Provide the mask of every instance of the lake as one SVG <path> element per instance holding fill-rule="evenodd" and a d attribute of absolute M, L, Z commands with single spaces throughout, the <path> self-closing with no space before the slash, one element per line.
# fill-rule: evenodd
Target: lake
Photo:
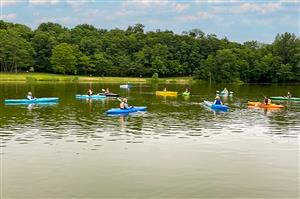
<path fill-rule="evenodd" d="M 249 109 L 246 102 L 261 100 L 264 95 L 273 96 L 285 95 L 289 91 L 300 98 L 300 85 L 277 85 L 193 84 L 189 85 L 175 84 L 135 84 L 131 90 L 119 89 L 119 84 L 85 83 L 38 83 L 34 84 L 1 82 L 0 89 L 1 183 L 2 198 L 210 198 L 299 198 L 299 143 L 300 121 L 300 102 L 278 102 L 286 107 L 280 110 Z M 119 106 L 119 101 L 115 99 L 93 100 L 76 100 L 74 94 L 84 94 L 90 86 L 96 92 L 108 87 L 112 92 L 128 97 L 130 105 L 147 106 L 149 111 L 125 116 L 107 116 L 104 111 Z M 58 104 L 29 105 L 5 105 L 3 101 L 8 98 L 24 98 L 29 90 L 37 97 L 60 97 Z M 221 90 L 225 87 L 234 92 L 234 96 L 223 99 L 229 106 L 229 112 L 216 112 L 202 105 L 203 100 L 214 100 L 215 90 Z M 191 88 L 191 96 L 187 98 L 181 96 L 175 97 L 160 97 L 155 95 L 155 90 L 161 90 L 165 87 L 171 91 L 183 92 L 186 87 Z"/>

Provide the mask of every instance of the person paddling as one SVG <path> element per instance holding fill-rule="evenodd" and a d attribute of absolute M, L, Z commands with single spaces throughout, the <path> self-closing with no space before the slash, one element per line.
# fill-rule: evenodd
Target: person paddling
<path fill-rule="evenodd" d="M 128 102 L 127 98 L 125 98 L 121 101 L 120 105 L 120 109 L 129 109 L 134 107 L 128 105 Z"/>
<path fill-rule="evenodd" d="M 109 94 L 110 93 L 109 88 L 106 88 L 105 93 L 105 94 Z"/>
<path fill-rule="evenodd" d="M 266 95 L 264 98 L 264 104 L 266 105 L 271 104 L 271 99 L 269 99 Z"/>
<path fill-rule="evenodd" d="M 223 88 L 225 89 L 220 93 L 227 94 L 228 94 L 228 92 L 227 88 Z"/>
<path fill-rule="evenodd" d="M 292 95 L 289 91 L 287 94 L 287 98 L 292 98 Z"/>
<path fill-rule="evenodd" d="M 90 88 L 87 92 L 87 95 L 91 96 L 92 94 L 93 96 L 93 92 Z"/>
<path fill-rule="evenodd" d="M 223 104 L 219 96 L 216 96 L 215 99 L 214 104 L 221 105 Z"/>
<path fill-rule="evenodd" d="M 37 98 L 33 97 L 32 92 L 29 91 L 26 98 L 29 100 L 35 100 Z"/>

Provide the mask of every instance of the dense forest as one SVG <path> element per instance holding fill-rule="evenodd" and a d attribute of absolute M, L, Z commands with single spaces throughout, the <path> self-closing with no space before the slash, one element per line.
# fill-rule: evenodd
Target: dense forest
<path fill-rule="evenodd" d="M 110 30 L 104 29 L 98 29 L 91 25 L 85 24 L 79 25 L 71 29 L 62 26 L 56 23 L 41 23 L 35 31 L 24 25 L 5 22 L 0 20 L 0 58 L 1 72 L 10 72 L 29 71 L 53 73 L 101 76 L 135 76 L 150 77 L 156 72 L 160 77 L 181 76 L 193 76 L 198 79 L 216 82 L 243 82 L 247 83 L 262 82 L 270 82 L 274 83 L 285 82 L 300 82 L 300 38 L 291 33 L 278 34 L 272 44 L 264 44 L 253 40 L 242 44 L 230 41 L 226 38 L 219 39 L 215 34 L 206 34 L 199 29 L 195 29 L 179 34 L 169 31 L 160 30 L 145 32 L 142 24 L 131 25 L 126 30 L 114 29 Z"/>

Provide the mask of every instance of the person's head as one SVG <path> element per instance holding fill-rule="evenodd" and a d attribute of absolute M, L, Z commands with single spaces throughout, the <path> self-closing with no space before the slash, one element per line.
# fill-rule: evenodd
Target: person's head
<path fill-rule="evenodd" d="M 221 97 L 217 96 L 216 95 L 215 100 L 219 100 L 220 98 Z"/>
<path fill-rule="evenodd" d="M 227 90 L 227 88 L 224 88 L 224 90 Z"/>
<path fill-rule="evenodd" d="M 288 92 L 288 96 L 290 93 L 291 92 Z"/>
<path fill-rule="evenodd" d="M 28 95 L 31 96 L 32 94 L 31 90 L 30 92 L 29 90 Z"/>
<path fill-rule="evenodd" d="M 123 98 L 123 102 L 127 103 L 128 99 L 127 101 L 127 98 Z"/>
<path fill-rule="evenodd" d="M 188 88 L 186 88 L 186 91 L 188 91 Z"/>
<path fill-rule="evenodd" d="M 92 91 L 90 87 L 88 90 L 88 91 Z"/>

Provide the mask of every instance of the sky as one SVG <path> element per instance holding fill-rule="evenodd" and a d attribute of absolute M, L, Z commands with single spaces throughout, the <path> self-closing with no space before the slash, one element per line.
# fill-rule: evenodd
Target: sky
<path fill-rule="evenodd" d="M 246 41 L 256 40 L 265 43 L 272 43 L 275 37 L 279 33 L 289 32 L 296 34 L 299 38 L 300 24 L 300 0 L 110 0 L 112 1 L 104 0 L 0 0 L 1 12 L 1 20 L 17 23 L 25 24 L 33 29 L 37 28 L 40 23 L 47 22 L 55 22 L 69 28 L 72 28 L 79 24 L 87 23 L 93 25 L 98 28 L 111 29 L 115 28 L 124 29 L 135 24 L 140 23 L 145 26 L 145 31 L 166 30 L 170 30 L 179 34 L 196 28 L 201 30 L 207 34 L 215 34 L 220 38 L 226 37 L 230 40 L 242 43 Z"/>

